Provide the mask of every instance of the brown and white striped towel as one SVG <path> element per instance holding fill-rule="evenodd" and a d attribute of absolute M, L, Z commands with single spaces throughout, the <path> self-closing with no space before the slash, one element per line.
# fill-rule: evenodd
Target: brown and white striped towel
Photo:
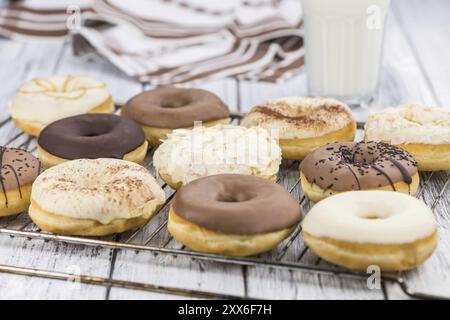
<path fill-rule="evenodd" d="M 7 36 L 46 37 L 60 37 L 71 34 L 75 54 L 80 55 L 95 53 L 107 59 L 127 74 L 142 81 L 157 85 L 180 83 L 212 78 L 233 77 L 243 79 L 275 81 L 295 74 L 304 64 L 303 34 L 300 29 L 301 21 L 300 0 L 135 0 L 131 1 L 109 0 L 24 0 L 11 2 L 6 6 L 0 8 L 0 33 Z M 75 15 L 78 7 L 81 14 L 80 25 L 76 25 Z"/>

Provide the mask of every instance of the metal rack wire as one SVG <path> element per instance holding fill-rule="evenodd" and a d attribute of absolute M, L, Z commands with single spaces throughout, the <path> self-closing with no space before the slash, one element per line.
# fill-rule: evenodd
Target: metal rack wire
<path fill-rule="evenodd" d="M 193 252 L 180 245 L 171 237 L 166 228 L 168 207 L 175 193 L 169 186 L 159 181 L 168 196 L 166 202 L 152 219 L 143 227 L 126 233 L 106 238 L 91 238 L 57 235 L 44 232 L 34 225 L 26 213 L 13 217 L 0 219 L 0 235 L 8 235 L 12 237 L 22 237 L 47 241 L 55 241 L 74 244 L 122 250 L 130 250 L 188 257 L 199 261 L 203 260 L 252 267 L 263 267 L 334 276 L 342 279 L 367 280 L 368 274 L 352 272 L 323 263 L 319 258 L 314 256 L 303 243 L 301 236 L 301 227 L 297 227 L 291 236 L 270 253 L 248 258 L 231 257 Z M 78 275 L 14 266 L 0 265 L 0 272 L 62 280 L 76 280 L 82 283 L 98 285 L 109 287 L 116 287 L 202 298 L 237 299 L 251 297 L 227 295 L 219 293 L 185 289 L 155 285 L 147 283 L 134 282 L 86 275 Z M 291 194 L 298 199 L 305 212 L 310 208 L 311 204 L 303 195 L 300 187 L 297 161 L 283 161 L 277 182 L 285 186 Z M 450 297 L 444 297 L 413 291 L 408 284 L 404 273 L 382 274 L 382 281 L 398 284 L 404 293 L 412 298 L 427 299 L 450 299 Z M 21 132 L 16 134 L 7 141 L 5 145 L 23 148 L 31 152 L 35 152 L 37 147 L 36 139 Z M 422 174 L 421 184 L 417 196 L 421 198 L 433 182 L 434 173 Z M 445 181 L 430 206 L 434 210 L 445 192 L 450 180 L 450 175 L 446 175 Z M 152 165 L 152 155 L 154 150 L 149 150 L 143 165 L 154 172 Z M 12 126 L 10 118 L 0 122 L 0 131 L 7 126 Z M 239 122 L 241 114 L 234 114 L 232 118 L 235 123 Z M 313 259 L 304 259 L 308 255 L 313 256 Z M 293 254 L 286 254 L 296 247 Z M 156 224 L 157 219 L 162 222 Z"/>

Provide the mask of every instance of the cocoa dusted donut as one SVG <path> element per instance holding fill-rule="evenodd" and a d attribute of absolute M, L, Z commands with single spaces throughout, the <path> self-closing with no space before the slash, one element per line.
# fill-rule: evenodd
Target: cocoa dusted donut
<path fill-rule="evenodd" d="M 30 197 L 32 184 L 42 170 L 40 162 L 30 153 L 24 150 L 20 149 L 0 147 L 0 216 L 7 216 L 17 214 L 27 209 L 30 204 Z"/>
<path fill-rule="evenodd" d="M 143 131 L 137 123 L 130 119 L 125 118 L 112 114 L 85 114 L 62 119 L 52 123 L 45 128 L 41 133 L 38 139 L 38 155 L 44 167 L 48 168 L 66 161 L 84 158 L 90 159 L 103 158 L 111 158 L 122 159 L 138 163 L 142 162 L 146 154 L 148 145 Z"/>
<path fill-rule="evenodd" d="M 157 89 L 143 92 L 131 98 L 123 107 L 121 115 L 132 119 L 139 123 L 145 132 L 146 137 L 150 144 L 156 146 L 160 144 L 162 139 L 174 129 L 194 127 L 194 121 L 202 121 L 202 126 L 209 126 L 228 123 L 230 114 L 227 106 L 214 94 L 208 91 L 199 89 L 190 89 L 170 87 L 164 87 Z"/>
<path fill-rule="evenodd" d="M 179 241 L 191 249 L 196 251 L 234 256 L 247 256 L 257 254 L 271 249 L 288 237 L 302 218 L 302 212 L 299 205 L 284 188 L 275 183 L 262 178 L 249 175 L 231 174 L 219 174 L 198 179 L 184 186 L 176 193 L 169 212 L 168 227 L 169 232 Z"/>
<path fill-rule="evenodd" d="M 303 160 L 300 167 L 301 184 L 306 197 L 311 200 L 317 202 L 331 195 L 345 191 L 360 190 L 380 190 L 395 191 L 415 195 L 419 184 L 419 176 L 416 162 L 410 154 L 400 148 L 380 142 L 336 142 L 324 146 L 314 151 Z"/>
<path fill-rule="evenodd" d="M 279 143 L 282 150 L 282 159 L 300 160 L 304 159 L 310 152 L 328 143 L 338 141 L 354 141 L 356 130 L 356 123 L 350 108 L 345 104 L 335 99 L 322 97 L 312 97 L 290 96 L 262 102 L 253 107 L 250 111 L 241 121 L 241 125 L 247 127 L 261 127 L 271 131 L 276 131 L 279 137 Z"/>

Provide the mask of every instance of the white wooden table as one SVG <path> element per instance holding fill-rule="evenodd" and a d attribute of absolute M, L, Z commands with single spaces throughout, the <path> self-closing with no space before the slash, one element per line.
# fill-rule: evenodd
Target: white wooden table
<path fill-rule="evenodd" d="M 407 299 L 398 286 L 386 283 L 378 290 L 368 290 L 364 281 L 344 280 L 335 277 L 255 267 L 247 267 L 192 260 L 188 258 L 89 247 L 0 235 L 0 265 L 10 265 L 69 273 L 79 273 L 102 277 L 151 283 L 159 285 L 224 293 L 258 298 L 293 299 Z M 416 102 L 450 108 L 450 0 L 393 0 L 393 10 L 388 20 L 384 59 L 378 96 L 372 108 L 377 108 L 411 102 Z M 0 121 L 8 117 L 7 102 L 22 82 L 33 77 L 56 73 L 65 74 L 88 74 L 99 78 L 107 83 L 116 101 L 122 102 L 144 89 L 140 83 L 128 78 L 106 62 L 88 61 L 73 57 L 69 42 L 60 41 L 18 42 L 0 38 Z M 179 298 L 175 296 L 125 289 L 114 288 L 0 273 L 0 298 L 123 299 Z M 450 296 L 450 187 L 447 187 L 434 211 L 440 228 L 438 251 L 424 265 L 407 275 L 408 283 L 418 291 Z M 292 80 L 275 84 L 240 82 L 230 79 L 192 85 L 214 91 L 234 110 L 245 111 L 261 100 L 289 95 L 302 95 L 306 93 L 305 74 L 301 75 Z M 0 145 L 4 144 L 20 132 L 11 123 L 0 128 Z M 358 120 L 363 121 L 366 115 L 366 110 L 356 110 Z M 28 138 L 24 134 L 11 145 L 18 146 Z M 445 182 L 443 178 L 437 184 Z"/>

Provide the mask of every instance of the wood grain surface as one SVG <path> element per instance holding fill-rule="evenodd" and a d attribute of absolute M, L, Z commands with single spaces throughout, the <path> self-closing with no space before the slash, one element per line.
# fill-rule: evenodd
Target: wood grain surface
<path fill-rule="evenodd" d="M 378 290 L 368 290 L 365 281 L 344 279 L 338 277 L 271 269 L 262 267 L 246 267 L 150 253 L 89 247 L 0 235 L 0 264 L 71 273 L 76 273 L 183 288 L 260 298 L 289 299 L 402 299 L 407 298 L 396 284 L 386 283 Z M 442 107 L 450 108 L 450 61 L 448 53 L 450 49 L 450 0 L 395 0 L 388 21 L 379 92 L 370 110 L 408 102 L 419 102 Z M 65 74 L 89 74 L 106 82 L 116 102 L 122 103 L 135 94 L 145 89 L 143 85 L 124 75 L 105 61 L 77 58 L 72 55 L 70 44 L 63 41 L 40 41 L 22 42 L 0 39 L 0 84 L 0 122 L 9 118 L 8 101 L 21 83 L 33 77 L 56 73 Z M 434 173 L 422 198 L 429 206 L 435 205 L 434 211 L 439 227 L 439 246 L 432 258 L 416 270 L 403 274 L 412 290 L 450 296 L 450 187 L 445 186 L 449 172 Z M 179 298 L 179 296 L 53 280 L 0 273 L 0 298 L 111 299 L 134 299 Z M 262 100 L 284 96 L 306 94 L 306 75 L 303 73 L 290 81 L 276 83 L 245 82 L 228 79 L 188 85 L 207 89 L 216 93 L 235 111 L 246 111 Z M 283 254 L 283 260 L 328 265 L 307 251 L 300 237 L 282 254 L 283 245 L 263 257 L 274 259 Z M 0 145 L 20 146 L 35 150 L 35 141 L 15 128 L 11 121 L 0 129 Z M 136 243 L 145 243 L 167 216 L 166 207 L 132 241 Z M 292 195 L 301 202 L 302 192 L 297 183 L 297 172 L 291 170 L 283 181 L 286 188 L 292 190 Z M 180 249 L 180 244 L 167 237 L 167 233 L 160 233 L 148 243 Z M 23 225 L 23 220 L 0 219 L 0 227 L 12 227 L 16 224 Z M 363 109 L 354 109 L 357 119 L 363 122 L 368 111 Z M 126 239 L 129 234 L 115 236 L 114 240 Z M 302 202 L 306 213 L 310 203 Z M 426 181 L 430 174 L 424 174 L 422 178 Z M 168 197 L 173 192 L 166 187 Z M 146 161 L 151 162 L 151 154 Z M 283 166 L 294 165 L 287 162 Z M 31 224 L 25 228 L 34 228 Z"/>

